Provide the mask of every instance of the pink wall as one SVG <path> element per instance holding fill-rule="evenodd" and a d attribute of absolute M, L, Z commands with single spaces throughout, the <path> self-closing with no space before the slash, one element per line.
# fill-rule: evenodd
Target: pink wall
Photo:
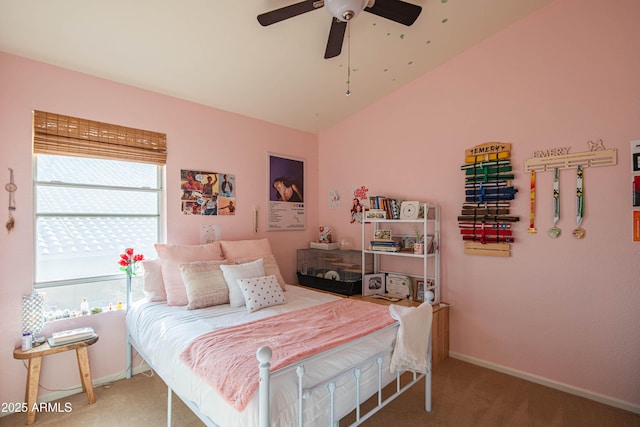
<path fill-rule="evenodd" d="M 607 4 L 593 0 L 560 0 L 510 27 L 320 135 L 320 222 L 333 226 L 337 239 L 349 237 L 360 246 L 360 227 L 347 222 L 352 191 L 364 184 L 372 193 L 435 202 L 442 206 L 443 299 L 451 303 L 451 351 L 461 357 L 534 378 L 538 377 L 605 398 L 640 413 L 640 244 L 631 242 L 630 141 L 640 139 L 640 54 L 639 1 L 628 0 Z M 518 196 L 511 209 L 522 219 L 515 227 L 516 240 L 510 259 L 464 255 L 456 220 L 462 204 L 464 176 L 458 167 L 464 162 L 464 150 L 488 141 L 512 142 Z M 585 169 L 587 239 L 578 242 L 569 232 L 575 227 L 575 172 L 561 172 L 561 239 L 550 239 L 545 232 L 552 224 L 551 196 L 552 172 L 538 174 L 537 235 L 527 234 L 529 205 L 529 176 L 523 172 L 523 161 L 533 156 L 533 150 L 570 146 L 573 153 L 588 151 L 587 141 L 602 138 L 606 147 L 618 149 L 618 166 Z M 343 205 L 339 210 L 330 209 L 326 201 L 329 190 L 336 188 L 342 193 Z"/>
<path fill-rule="evenodd" d="M 318 152 L 316 136 L 218 110 L 57 68 L 0 52 L 0 126 L 3 135 L 0 141 L 0 170 L 5 183 L 8 178 L 8 168 L 13 168 L 18 189 L 16 196 L 16 230 L 7 235 L 3 225 L 0 235 L 0 299 L 3 303 L 0 319 L 3 331 L 0 335 L 0 402 L 17 402 L 23 399 L 26 374 L 21 362 L 12 359 L 12 351 L 21 339 L 21 296 L 31 293 L 33 280 L 33 219 L 31 122 L 32 110 L 37 109 L 167 133 L 168 140 L 167 183 L 167 240 L 176 243 L 199 243 L 199 224 L 217 224 L 221 226 L 223 239 L 269 238 L 286 280 L 295 282 L 295 249 L 306 246 L 316 236 L 317 214 L 317 176 Z M 296 232 L 265 232 L 265 209 L 267 194 L 267 152 L 287 155 L 306 160 L 305 192 L 307 205 L 307 230 Z M 180 168 L 225 171 L 236 175 L 237 209 L 235 216 L 205 217 L 181 216 L 179 206 L 179 172 Z M 53 330 L 67 329 L 88 322 L 100 335 L 100 341 L 89 349 L 94 380 L 124 371 L 124 313 L 118 312 L 70 321 L 60 321 Z M 74 356 L 71 352 L 47 357 L 43 362 L 41 384 L 49 389 L 58 390 L 80 385 Z M 253 234 L 253 208 L 259 206 L 259 233 Z M 50 392 L 41 388 L 41 397 Z"/>
<path fill-rule="evenodd" d="M 286 279 L 295 281 L 295 249 L 307 245 L 319 223 L 332 225 L 337 239 L 348 237 L 359 246 L 360 228 L 347 222 L 352 190 L 366 184 L 371 193 L 437 202 L 443 209 L 443 290 L 445 299 L 452 304 L 451 349 L 456 355 L 589 392 L 640 412 L 640 313 L 636 307 L 640 297 L 640 245 L 631 242 L 630 164 L 629 141 L 640 139 L 640 57 L 637 53 L 640 31 L 634 20 L 640 13 L 640 3 L 628 0 L 607 6 L 595 1 L 560 0 L 511 27 L 326 132 L 315 136 L 0 53 L 0 175 L 10 167 L 16 171 L 17 193 L 16 229 L 9 235 L 0 233 L 0 298 L 4 303 L 0 318 L 4 333 L 0 337 L 0 402 L 22 401 L 26 372 L 10 353 L 19 340 L 21 295 L 31 292 L 33 261 L 31 138 L 31 110 L 40 109 L 168 133 L 168 241 L 195 243 L 200 223 L 220 223 L 225 238 L 269 237 Z M 518 240 L 509 259 L 464 256 L 455 220 L 462 203 L 463 176 L 459 169 L 465 149 L 486 141 L 511 141 L 520 193 L 512 208 L 522 218 L 515 231 Z M 573 175 L 568 171 L 562 172 L 562 238 L 553 241 L 543 233 L 527 235 L 528 180 L 520 165 L 538 149 L 571 146 L 573 152 L 587 151 L 586 140 L 602 138 L 608 148 L 618 148 L 618 166 L 586 169 L 586 240 L 573 240 L 568 233 L 574 226 Z M 307 161 L 308 226 L 305 232 L 264 233 L 266 151 L 303 158 Z M 236 217 L 210 219 L 182 217 L 176 208 L 179 192 L 170 184 L 177 181 L 179 168 L 223 169 L 236 174 L 239 204 Z M 109 376 L 124 369 L 124 320 L 119 312 L 89 318 L 101 338 L 90 350 L 94 379 Z M 72 353 L 46 358 L 41 383 L 52 390 L 79 385 Z M 537 228 L 543 231 L 551 226 L 550 197 L 539 197 Z M 339 189 L 344 200 L 341 210 L 329 209 L 327 200 L 330 189 Z M 251 234 L 251 208 L 260 205 L 261 232 Z M 539 189 L 550 188 L 551 175 L 539 173 Z"/>

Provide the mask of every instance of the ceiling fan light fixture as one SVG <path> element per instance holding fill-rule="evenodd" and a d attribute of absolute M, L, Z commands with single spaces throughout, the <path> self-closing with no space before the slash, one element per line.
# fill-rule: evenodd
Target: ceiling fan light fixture
<path fill-rule="evenodd" d="M 337 19 L 341 21 L 346 22 L 357 17 L 359 13 L 366 8 L 370 0 L 325 0 L 325 6 L 330 14 Z"/>

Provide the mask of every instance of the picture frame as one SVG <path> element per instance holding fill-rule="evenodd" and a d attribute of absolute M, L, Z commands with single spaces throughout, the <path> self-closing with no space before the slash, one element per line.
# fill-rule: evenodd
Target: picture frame
<path fill-rule="evenodd" d="M 391 241 L 392 239 L 391 229 L 379 229 L 374 232 L 374 240 Z"/>
<path fill-rule="evenodd" d="M 382 209 L 369 209 L 365 211 L 365 220 L 381 220 L 386 219 L 386 211 Z"/>
<path fill-rule="evenodd" d="M 416 237 L 412 236 L 403 236 L 401 239 L 401 247 L 400 251 L 403 252 L 412 253 L 413 251 L 413 247 L 417 240 Z"/>
<path fill-rule="evenodd" d="M 433 235 L 427 235 L 425 238 L 425 249 L 427 254 L 433 253 L 435 252 L 434 237 Z"/>
<path fill-rule="evenodd" d="M 375 273 L 373 274 L 366 274 L 363 276 L 362 289 L 362 295 L 365 296 L 384 294 L 385 290 L 385 273 Z"/>
<path fill-rule="evenodd" d="M 400 298 L 407 298 L 412 295 L 412 281 L 410 277 L 406 275 L 392 273 L 388 273 L 386 279 L 386 290 L 389 295 Z"/>
<path fill-rule="evenodd" d="M 425 282 L 421 279 L 417 279 L 414 287 L 413 300 L 417 302 L 424 302 Z"/>

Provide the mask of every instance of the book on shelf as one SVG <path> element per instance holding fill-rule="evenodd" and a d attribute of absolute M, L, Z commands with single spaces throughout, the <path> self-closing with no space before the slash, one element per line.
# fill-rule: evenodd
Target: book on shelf
<path fill-rule="evenodd" d="M 388 198 L 384 196 L 369 196 L 369 201 L 370 209 L 375 209 L 385 211 L 386 215 L 386 219 L 400 219 L 400 201 L 396 199 Z"/>
<path fill-rule="evenodd" d="M 53 333 L 51 338 L 48 340 L 50 345 L 54 346 L 66 344 L 73 342 L 80 341 L 92 338 L 96 336 L 96 335 L 92 327 L 82 327 L 84 328 L 79 328 L 62 331 Z"/>
<path fill-rule="evenodd" d="M 401 242 L 401 238 L 397 237 L 392 237 L 388 239 L 374 239 L 370 241 L 370 250 L 382 251 L 389 252 L 398 252 L 401 250 L 402 246 Z"/>
<path fill-rule="evenodd" d="M 381 245 L 374 244 L 370 245 L 369 249 L 373 251 L 390 252 L 398 252 L 400 251 L 400 247 L 396 245 L 391 246 L 385 245 Z"/>
<path fill-rule="evenodd" d="M 377 240 L 375 239 L 370 241 L 371 245 L 388 246 L 398 246 L 398 244 L 396 241 L 392 240 Z"/>

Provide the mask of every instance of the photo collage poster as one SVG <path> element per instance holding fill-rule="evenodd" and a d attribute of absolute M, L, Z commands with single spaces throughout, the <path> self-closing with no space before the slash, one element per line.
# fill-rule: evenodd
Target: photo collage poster
<path fill-rule="evenodd" d="M 268 193 L 267 206 L 268 210 L 267 217 L 267 231 L 301 230 L 305 229 L 304 179 L 304 164 L 303 160 L 268 154 Z"/>
<path fill-rule="evenodd" d="M 182 169 L 181 172 L 181 211 L 183 215 L 235 215 L 236 205 L 236 199 L 235 176 L 230 174 L 214 172 L 208 172 Z"/>

